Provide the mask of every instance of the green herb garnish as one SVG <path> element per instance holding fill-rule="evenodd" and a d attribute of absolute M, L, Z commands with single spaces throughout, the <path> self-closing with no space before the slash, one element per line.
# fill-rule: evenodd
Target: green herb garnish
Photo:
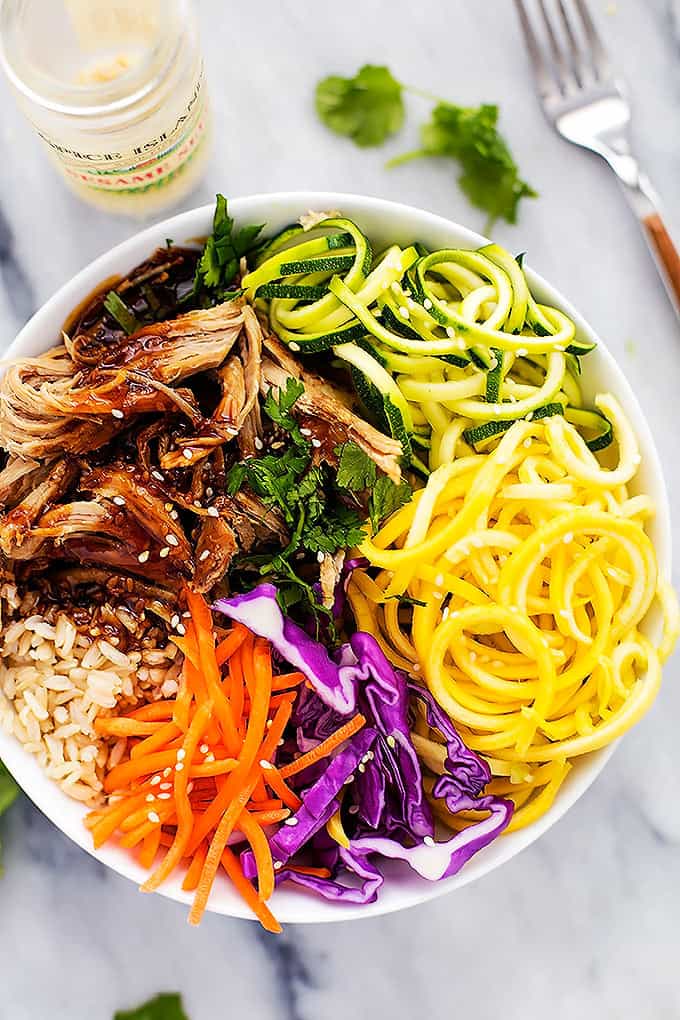
<path fill-rule="evenodd" d="M 19 794 L 19 788 L 13 778 L 7 770 L 1 760 L 0 763 L 0 815 L 2 815 L 12 804 Z M 2 873 L 0 867 L 0 874 Z"/>
<path fill-rule="evenodd" d="M 377 474 L 376 465 L 360 447 L 353 441 L 349 441 L 336 448 L 335 452 L 339 459 L 337 474 L 337 484 L 342 488 L 346 488 L 355 492 L 365 490 L 374 484 Z"/>
<path fill-rule="evenodd" d="M 368 510 L 374 535 L 379 529 L 382 521 L 410 500 L 412 493 L 411 487 L 407 481 L 403 480 L 396 484 L 389 477 L 382 475 L 375 482 L 369 499 Z"/>
<path fill-rule="evenodd" d="M 400 604 L 402 604 L 414 607 L 426 607 L 427 603 L 418 599 L 412 597 L 405 594 L 395 594 L 386 597 L 385 601 L 394 600 L 398 600 Z"/>
<path fill-rule="evenodd" d="M 380 145 L 390 136 L 401 129 L 404 120 L 403 87 L 384 66 L 364 65 L 352 79 L 336 75 L 325 78 L 318 83 L 316 90 L 316 108 L 319 116 L 330 129 L 339 134 L 352 138 L 361 147 Z"/>
<path fill-rule="evenodd" d="M 184 1010 L 180 994 L 171 994 L 160 994 L 137 1008 L 126 1011 L 117 1011 L 113 1020 L 189 1020 Z"/>
<path fill-rule="evenodd" d="M 499 111 L 497 105 L 485 104 L 478 107 L 462 107 L 441 101 L 432 111 L 431 120 L 421 128 L 421 148 L 391 160 L 388 166 L 396 166 L 412 159 L 427 156 L 449 157 L 458 161 L 463 171 L 458 179 L 458 183 L 473 205 L 486 211 L 491 222 L 501 217 L 512 223 L 516 223 L 518 202 L 524 197 L 536 197 L 536 192 L 520 176 L 507 144 L 497 130 Z"/>
<path fill-rule="evenodd" d="M 234 220 L 229 216 L 227 199 L 223 195 L 217 194 L 212 234 L 207 240 L 197 267 L 192 297 L 204 299 L 204 303 L 216 303 L 233 298 L 243 292 L 228 289 L 238 274 L 240 258 L 253 250 L 256 240 L 264 225 L 248 225 L 234 232 Z"/>
<path fill-rule="evenodd" d="M 134 313 L 121 298 L 116 291 L 108 291 L 103 303 L 104 307 L 125 332 L 128 336 L 133 334 L 140 328 L 140 324 Z"/>

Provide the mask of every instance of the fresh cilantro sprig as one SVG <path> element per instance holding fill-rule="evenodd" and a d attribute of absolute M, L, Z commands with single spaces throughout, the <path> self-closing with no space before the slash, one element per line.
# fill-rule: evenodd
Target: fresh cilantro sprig
<path fill-rule="evenodd" d="M 17 797 L 19 793 L 19 788 L 13 778 L 7 770 L 1 760 L 0 763 L 0 816 L 10 807 Z M 0 866 L 0 874 L 3 872 Z"/>
<path fill-rule="evenodd" d="M 411 498 L 412 491 L 408 482 L 402 479 L 397 485 L 386 475 L 377 475 L 376 465 L 354 441 L 348 441 L 335 451 L 339 458 L 337 477 L 337 484 L 354 492 L 369 491 L 368 512 L 373 532 L 376 533 L 383 521 Z"/>
<path fill-rule="evenodd" d="M 205 304 L 214 304 L 235 297 L 242 292 L 230 287 L 237 275 L 241 256 L 247 256 L 256 246 L 256 241 L 265 224 L 245 226 L 235 231 L 233 218 L 229 215 L 227 199 L 223 195 L 217 194 L 212 233 L 207 240 L 197 266 L 192 297 Z"/>
<path fill-rule="evenodd" d="M 405 113 L 402 94 L 403 87 L 384 66 L 364 65 L 352 79 L 335 75 L 324 78 L 318 84 L 316 90 L 316 106 L 319 116 L 329 128 L 339 134 L 352 138 L 358 146 L 365 147 L 382 144 L 389 136 L 399 131 L 403 124 Z"/>
<path fill-rule="evenodd" d="M 497 105 L 483 104 L 478 107 L 463 107 L 441 101 L 432 111 L 431 120 L 421 128 L 421 148 L 390 160 L 387 166 L 397 166 L 413 159 L 432 156 L 453 158 L 460 164 L 462 172 L 458 179 L 459 185 L 473 205 L 487 212 L 492 222 L 501 217 L 512 223 L 516 223 L 518 202 L 524 197 L 536 197 L 536 192 L 528 183 L 520 178 L 517 166 L 505 141 L 497 129 L 499 110 Z"/>
<path fill-rule="evenodd" d="M 189 1020 L 184 1010 L 180 995 L 174 993 L 158 995 L 135 1009 L 123 1011 L 117 1011 L 113 1020 Z"/>
<path fill-rule="evenodd" d="M 405 120 L 404 92 L 411 92 L 436 102 L 430 120 L 421 127 L 421 148 L 392 159 L 387 165 L 393 167 L 419 157 L 442 157 L 456 160 L 462 171 L 457 182 L 472 204 L 487 212 L 490 226 L 499 217 L 515 224 L 519 201 L 524 197 L 535 197 L 536 192 L 520 175 L 508 146 L 498 130 L 498 106 L 490 104 L 471 107 L 458 106 L 398 81 L 385 66 L 365 65 L 353 77 L 329 76 L 318 83 L 316 90 L 316 106 L 319 117 L 332 131 L 350 138 L 361 147 L 380 145 L 400 130 Z"/>

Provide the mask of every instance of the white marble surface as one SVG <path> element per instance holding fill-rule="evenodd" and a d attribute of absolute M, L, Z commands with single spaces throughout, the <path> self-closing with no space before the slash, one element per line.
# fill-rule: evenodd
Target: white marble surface
<path fill-rule="evenodd" d="M 255 1020 L 438 1017 L 582 1020 L 678 1018 L 680 1012 L 677 972 L 680 814 L 677 720 L 680 709 L 676 661 L 667 668 L 665 689 L 652 713 L 627 740 L 590 793 L 548 835 L 500 871 L 447 898 L 398 916 L 341 926 L 289 929 L 279 941 L 262 936 L 253 924 L 211 917 L 198 932 L 187 928 L 182 907 L 145 896 L 71 845 L 24 800 L 0 824 L 7 866 L 0 887 L 0 1020 L 102 1020 L 160 990 L 181 990 L 192 1020 L 248 1015 Z M 461 102 L 500 101 L 504 127 L 521 168 L 542 196 L 523 205 L 518 227 L 500 226 L 495 236 L 515 250 L 528 250 L 532 264 L 568 295 L 604 337 L 636 387 L 659 444 L 673 504 L 680 498 L 677 444 L 680 331 L 617 187 L 599 161 L 570 148 L 549 132 L 534 99 L 510 0 L 347 0 L 332 6 L 310 0 L 251 0 L 247 5 L 198 0 L 217 129 L 216 152 L 204 183 L 186 205 L 208 201 L 218 188 L 231 195 L 309 187 L 364 192 L 415 203 L 479 228 L 483 221 L 457 191 L 452 167 L 432 163 L 386 172 L 383 151 L 362 151 L 324 131 L 312 112 L 314 81 L 331 71 L 352 72 L 362 61 L 387 62 L 398 77 Z M 46 297 L 82 265 L 135 228 L 85 208 L 62 187 L 0 82 L 0 336 L 3 346 Z M 590 0 L 617 62 L 628 77 L 635 108 L 635 138 L 639 153 L 665 199 L 671 225 L 680 226 L 680 53 L 670 36 L 663 0 Z M 408 148 L 428 104 L 413 100 L 408 130 L 389 150 Z"/>

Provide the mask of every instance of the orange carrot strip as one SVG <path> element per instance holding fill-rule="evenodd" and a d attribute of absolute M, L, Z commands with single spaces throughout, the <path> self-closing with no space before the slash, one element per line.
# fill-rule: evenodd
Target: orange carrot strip
<path fill-rule="evenodd" d="M 225 683 L 229 692 L 229 696 L 237 726 L 242 738 L 245 732 L 245 725 L 242 717 L 244 712 L 245 690 L 239 644 L 239 648 L 230 658 L 228 664 L 228 676 Z"/>
<path fill-rule="evenodd" d="M 138 855 L 139 862 L 147 870 L 151 868 L 159 848 L 160 842 L 161 831 L 158 827 L 143 839 L 141 849 Z"/>
<path fill-rule="evenodd" d="M 109 771 L 104 779 L 104 792 L 109 793 L 126 788 L 133 780 L 174 765 L 176 761 L 176 752 L 169 750 L 119 764 Z"/>
<path fill-rule="evenodd" d="M 187 790 L 188 780 L 188 767 L 178 769 L 182 762 L 178 761 L 174 776 L 174 806 L 179 821 L 173 845 L 160 865 L 141 887 L 143 892 L 154 892 L 171 873 L 184 855 L 194 824 L 194 818 Z M 187 732 L 183 746 L 184 759 L 190 763 L 210 719 L 212 711 L 212 702 L 206 701 L 197 711 Z"/>
<path fill-rule="evenodd" d="M 247 628 L 237 623 L 227 637 L 217 645 L 215 652 L 218 665 L 221 666 L 228 660 L 241 645 L 247 636 L 248 632 Z"/>
<path fill-rule="evenodd" d="M 127 737 L 147 736 L 155 733 L 163 726 L 162 722 L 147 721 L 118 717 L 97 717 L 94 722 L 94 729 L 97 734 L 106 736 Z"/>
<path fill-rule="evenodd" d="M 190 778 L 204 778 L 224 775 L 233 772 L 238 766 L 238 760 L 234 758 L 219 759 L 214 762 L 208 762 L 192 765 L 190 769 Z"/>
<path fill-rule="evenodd" d="M 238 859 L 229 848 L 225 848 L 221 859 L 221 863 L 235 887 L 244 900 L 252 910 L 264 928 L 271 933 L 281 933 L 281 926 L 269 909 L 260 899 L 256 890 L 244 875 Z M 192 923 L 198 923 L 199 919 Z"/>
<path fill-rule="evenodd" d="M 365 724 L 366 718 L 358 712 L 352 719 L 337 730 L 329 737 L 312 750 L 301 756 L 293 762 L 280 769 L 280 775 L 284 779 L 301 771 L 325 757 L 342 743 L 361 729 Z"/>
<path fill-rule="evenodd" d="M 216 658 L 212 616 L 210 608 L 203 597 L 187 587 L 185 593 L 194 626 L 200 659 L 201 668 L 209 696 L 213 701 L 215 714 L 223 735 L 224 741 L 231 753 L 237 753 L 241 743 L 230 704 L 225 695 L 221 682 L 219 668 Z"/>
<path fill-rule="evenodd" d="M 272 856 L 266 836 L 261 826 L 247 810 L 243 810 L 239 817 L 239 828 L 250 844 L 255 860 L 258 877 L 258 892 L 260 900 L 267 901 L 274 892 L 274 872 Z"/>
<path fill-rule="evenodd" d="M 206 838 L 209 832 L 218 825 L 219 821 L 242 782 L 242 772 L 240 768 L 235 770 L 219 791 L 213 802 L 203 816 L 197 823 L 187 851 L 192 854 L 199 842 Z M 276 748 L 290 717 L 291 711 L 291 704 L 284 704 L 279 708 L 255 757 L 257 761 L 268 760 L 273 754 Z M 255 779 L 260 771 L 259 763 Z"/>
<path fill-rule="evenodd" d="M 280 797 L 284 804 L 293 810 L 297 810 L 301 807 L 302 802 L 298 795 L 288 786 L 280 771 L 275 766 L 271 765 L 265 772 L 264 778 L 266 783 L 272 790 L 276 794 Z"/>
<path fill-rule="evenodd" d="M 147 821 L 139 825 L 137 829 L 124 833 L 119 839 L 119 844 L 124 847 L 128 848 L 132 848 L 139 844 L 144 838 L 156 829 L 160 827 L 158 822 L 154 821 Z M 170 806 L 162 813 L 159 808 L 157 812 L 160 818 L 160 825 L 173 822 L 175 817 L 174 807 Z"/>
<path fill-rule="evenodd" d="M 126 798 L 124 801 L 110 807 L 106 815 L 96 822 L 92 829 L 93 842 L 95 849 L 100 848 L 116 831 L 123 820 L 141 804 L 145 801 L 145 793 L 134 797 Z"/>
<path fill-rule="evenodd" d="M 202 666 L 195 667 L 192 662 L 185 660 L 184 667 L 189 685 L 195 698 L 198 703 L 205 701 L 208 697 L 207 686 L 203 674 Z"/>
<path fill-rule="evenodd" d="M 266 790 L 263 777 L 261 775 L 257 781 L 255 788 L 253 792 L 252 799 L 255 802 L 267 800 L 268 796 L 267 790 Z"/>
<path fill-rule="evenodd" d="M 273 678 L 272 690 L 277 691 L 283 690 L 300 685 L 304 682 L 306 678 L 304 674 L 300 672 L 290 672 L 292 673 L 278 675 Z"/>
<path fill-rule="evenodd" d="M 174 835 L 161 829 L 160 838 L 160 845 L 166 847 L 170 847 L 174 839 Z"/>
<path fill-rule="evenodd" d="M 326 879 L 331 877 L 331 872 L 328 868 L 318 867 L 294 866 L 287 865 L 287 869 L 302 875 L 307 875 Z"/>
<path fill-rule="evenodd" d="M 152 721 L 169 719 L 172 715 L 172 712 L 175 704 L 175 700 L 163 700 L 154 702 L 139 707 L 126 714 L 126 718 Z"/>
<path fill-rule="evenodd" d="M 248 698 L 252 701 L 253 689 L 255 682 L 253 660 L 253 656 L 255 645 L 255 637 L 249 632 L 237 655 L 240 656 L 242 673 Z"/>
<path fill-rule="evenodd" d="M 280 798 L 272 798 L 267 795 L 267 798 L 261 801 L 255 801 L 254 798 L 247 804 L 247 809 L 251 811 L 262 811 L 279 809 L 283 807 L 283 804 Z"/>
<path fill-rule="evenodd" d="M 197 849 L 192 859 L 182 884 L 183 891 L 194 891 L 198 884 L 207 852 L 207 847 L 205 843 L 201 843 Z"/>
<path fill-rule="evenodd" d="M 253 810 L 250 812 L 252 817 L 262 825 L 271 825 L 282 821 L 289 817 L 291 813 L 289 809 L 283 808 L 275 810 Z"/>
<path fill-rule="evenodd" d="M 288 692 L 278 693 L 271 698 L 270 707 L 277 707 L 282 703 L 287 701 L 292 704 L 295 700 L 297 696 L 297 691 L 290 691 Z"/>
<path fill-rule="evenodd" d="M 130 752 L 130 758 L 133 760 L 161 750 L 178 736 L 182 733 L 174 721 L 170 721 L 164 724 L 156 724 L 160 727 L 150 736 L 133 746 Z"/>
<path fill-rule="evenodd" d="M 200 660 L 198 652 L 198 648 L 194 637 L 188 634 L 184 637 L 172 634 L 169 639 L 174 643 L 184 656 L 193 666 L 196 670 L 200 670 Z"/>
<path fill-rule="evenodd" d="M 183 669 L 178 692 L 175 703 L 172 716 L 173 720 L 182 732 L 186 732 L 189 727 L 189 715 L 192 698 L 192 691 L 186 675 L 186 671 Z"/>

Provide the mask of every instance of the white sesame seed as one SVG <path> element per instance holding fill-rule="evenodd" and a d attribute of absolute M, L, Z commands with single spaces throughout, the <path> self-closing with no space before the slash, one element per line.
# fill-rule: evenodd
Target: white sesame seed
<path fill-rule="evenodd" d="M 425 298 L 423 302 L 423 306 L 426 310 L 430 310 L 433 306 L 432 302 L 429 298 Z"/>
<path fill-rule="evenodd" d="M 445 620 L 448 618 L 449 614 L 450 611 L 448 606 L 445 606 L 442 611 L 442 619 Z"/>
<path fill-rule="evenodd" d="M 207 508 L 207 512 L 208 516 L 215 518 L 219 517 L 219 510 L 215 506 L 211 506 Z"/>
<path fill-rule="evenodd" d="M 274 767 L 271 762 L 265 759 L 261 759 L 259 762 L 260 767 L 264 770 L 269 770 Z"/>
<path fill-rule="evenodd" d="M 254 445 L 257 450 L 262 450 L 264 445 L 262 439 L 258 436 L 257 435 L 254 439 Z"/>
<path fill-rule="evenodd" d="M 225 430 L 230 435 L 234 436 L 238 435 L 238 429 L 232 426 L 227 426 Z"/>
<path fill-rule="evenodd" d="M 172 789 L 174 784 L 166 782 L 162 782 L 159 787 L 159 790 L 163 791 L 167 791 Z M 168 772 L 171 770 L 167 770 Z"/>
<path fill-rule="evenodd" d="M 146 550 L 139 554 L 137 558 L 140 563 L 144 563 L 148 561 L 150 554 L 149 550 Z"/>
<path fill-rule="evenodd" d="M 125 506 L 125 499 L 121 496 L 117 495 L 113 497 L 113 503 L 118 506 Z"/>
<path fill-rule="evenodd" d="M 355 779 L 354 775 L 349 775 L 345 780 L 343 785 L 350 785 L 354 780 Z"/>
<path fill-rule="evenodd" d="M 304 436 L 308 437 L 312 435 L 312 431 L 310 428 L 306 427 L 301 427 L 300 429 L 300 433 Z"/>
<path fill-rule="evenodd" d="M 528 349 L 524 348 L 518 348 L 516 352 L 517 356 L 522 358 L 527 356 L 529 352 L 528 353 Z"/>
<path fill-rule="evenodd" d="M 401 317 L 407 320 L 410 319 L 410 314 L 409 309 L 405 306 L 399 306 L 399 313 Z"/>
<path fill-rule="evenodd" d="M 165 537 L 166 542 L 171 546 L 175 547 L 179 545 L 179 541 L 175 535 L 171 533 L 167 533 Z"/>
<path fill-rule="evenodd" d="M 154 824 L 160 824 L 160 818 L 158 814 L 154 811 L 150 811 L 147 816 L 148 821 Z"/>
<path fill-rule="evenodd" d="M 178 623 L 177 628 L 176 626 L 177 631 L 180 636 L 185 636 L 186 634 L 186 630 L 185 626 L 181 623 Z"/>
<path fill-rule="evenodd" d="M 160 482 L 161 482 L 165 481 L 164 476 L 161 472 L 157 470 L 153 470 L 150 475 L 156 480 Z"/>
<path fill-rule="evenodd" d="M 160 549 L 159 553 L 159 557 L 162 559 L 168 557 L 170 550 L 168 546 L 165 546 Z"/>
<path fill-rule="evenodd" d="M 190 460 L 193 458 L 193 452 L 188 448 L 184 448 L 183 451 L 183 455 L 185 459 Z"/>
<path fill-rule="evenodd" d="M 278 860 L 275 860 L 273 864 L 274 870 L 281 870 L 283 866 L 282 862 Z"/>
<path fill-rule="evenodd" d="M 164 769 L 163 773 L 163 777 L 167 778 L 171 775 L 172 771 L 173 770 L 169 767 L 168 767 Z"/>
<path fill-rule="evenodd" d="M 361 773 L 365 773 L 365 764 L 361 761 L 358 766 L 358 771 Z"/>
<path fill-rule="evenodd" d="M 210 553 L 208 549 L 204 549 L 201 553 L 199 557 L 199 562 L 203 562 L 209 557 Z"/>
<path fill-rule="evenodd" d="M 146 802 L 149 803 L 153 803 L 156 799 L 154 794 L 150 793 L 146 796 Z"/>
<path fill-rule="evenodd" d="M 171 502 L 166 502 L 164 505 L 164 509 L 168 512 L 172 511 L 173 505 Z"/>
<path fill-rule="evenodd" d="M 430 847 L 435 846 L 435 842 L 432 836 L 426 835 L 423 840 L 424 844 Z"/>
<path fill-rule="evenodd" d="M 535 412 L 531 411 L 525 416 L 525 420 L 529 422 L 530 421 L 534 418 L 534 413 Z"/>
<path fill-rule="evenodd" d="M 193 501 L 193 506 L 197 508 L 202 508 L 202 505 L 200 500 L 197 499 Z"/>
<path fill-rule="evenodd" d="M 184 765 L 182 762 L 178 762 L 175 766 L 175 770 L 176 772 L 180 772 L 184 769 Z"/>
<path fill-rule="evenodd" d="M 433 598 L 436 600 L 442 600 L 443 598 L 443 593 L 440 591 L 433 591 Z"/>
<path fill-rule="evenodd" d="M 209 745 L 205 744 L 202 744 L 199 748 L 200 753 L 204 754 L 204 755 L 208 753 L 209 751 Z"/>
<path fill-rule="evenodd" d="M 179 624 L 180 620 L 179 614 L 175 613 L 172 617 L 170 622 L 171 626 L 171 627 L 175 628 Z"/>
<path fill-rule="evenodd" d="M 124 418 L 124 413 L 119 409 L 115 408 L 113 409 L 112 409 L 111 413 L 114 418 L 119 419 L 119 420 Z"/>
<path fill-rule="evenodd" d="M 166 801 L 171 799 L 171 794 L 167 792 L 162 792 L 164 793 L 159 793 L 158 798 L 158 800 L 162 801 Z"/>
<path fill-rule="evenodd" d="M 210 752 L 210 753 L 206 755 L 205 760 L 206 763 L 214 763 L 215 761 L 215 757 L 214 753 Z"/>
<path fill-rule="evenodd" d="M 573 541 L 574 537 L 573 533 L 572 532 L 568 532 L 564 534 L 563 539 L 563 543 L 568 545 L 569 544 Z"/>
<path fill-rule="evenodd" d="M 321 441 L 316 438 L 312 438 L 311 443 L 314 448 L 320 448 L 322 444 Z"/>
<path fill-rule="evenodd" d="M 448 326 L 445 331 L 447 336 L 450 338 L 455 338 L 455 331 L 452 326 Z"/>
<path fill-rule="evenodd" d="M 317 560 L 320 564 L 324 562 L 325 556 L 325 555 L 320 549 L 317 553 Z"/>
<path fill-rule="evenodd" d="M 295 342 L 290 342 L 288 346 L 291 351 L 298 352 L 300 349 L 300 345 Z"/>
<path fill-rule="evenodd" d="M 155 786 L 160 784 L 161 782 L 161 776 L 158 774 L 152 777 L 150 781 L 150 785 Z"/>
<path fill-rule="evenodd" d="M 286 819 L 285 818 L 284 823 L 285 825 L 293 827 L 297 825 L 298 825 L 298 819 L 295 817 L 290 817 Z"/>
<path fill-rule="evenodd" d="M 443 573 L 438 573 L 435 578 L 434 583 L 439 587 L 443 587 L 445 580 Z"/>
<path fill-rule="evenodd" d="M 389 747 L 394 749 L 396 746 L 396 741 L 395 737 L 391 734 L 387 736 L 386 741 Z"/>
<path fill-rule="evenodd" d="M 182 761 L 184 760 L 186 756 L 186 752 L 184 748 L 179 748 L 181 749 L 178 749 L 176 757 L 177 757 L 177 761 Z"/>
<path fill-rule="evenodd" d="M 420 672 L 421 668 L 421 667 L 420 663 L 416 662 L 417 663 L 414 663 L 412 668 L 414 672 Z"/>

